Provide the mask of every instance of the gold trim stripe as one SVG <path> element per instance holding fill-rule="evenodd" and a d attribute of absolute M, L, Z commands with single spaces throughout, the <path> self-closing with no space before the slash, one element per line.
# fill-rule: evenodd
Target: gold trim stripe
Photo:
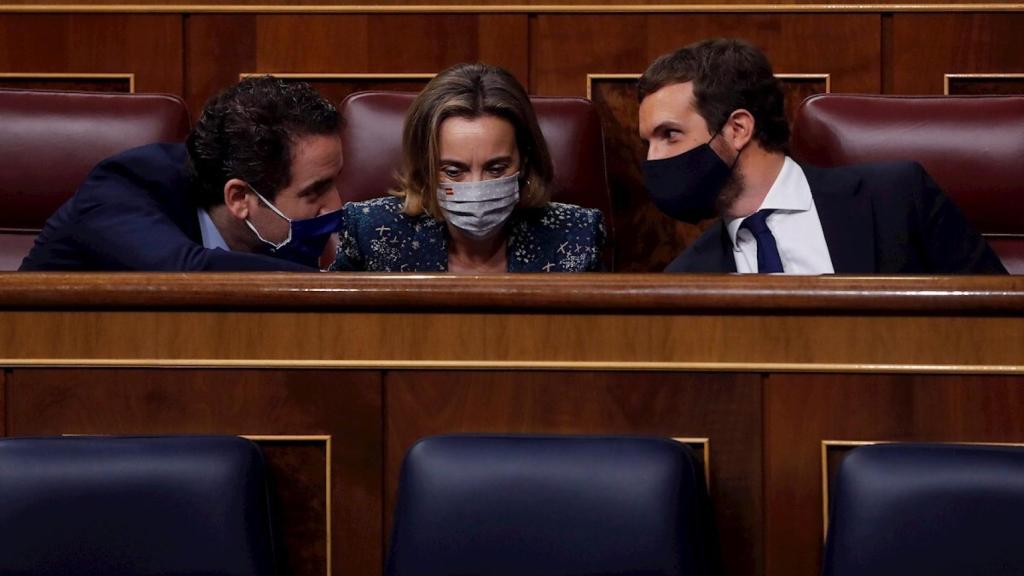
<path fill-rule="evenodd" d="M 1024 374 L 1024 365 L 962 365 L 815 363 L 679 362 L 505 361 L 382 360 L 290 360 L 268 359 L 138 359 L 26 358 L 8 359 L 0 358 L 0 367 L 51 367 L 216 368 L 283 368 L 300 369 L 323 368 L 358 369 L 413 369 L 464 370 L 491 369 L 511 370 L 654 371 L 762 372 L 869 373 L 959 374 Z"/>
<path fill-rule="evenodd" d="M 830 498 L 828 478 L 828 449 L 832 447 L 843 447 L 854 448 L 864 446 L 880 444 L 912 443 L 917 444 L 954 444 L 984 446 L 1001 446 L 1024 447 L 1024 443 L 1002 442 L 945 441 L 933 441 L 909 439 L 905 440 L 885 440 L 863 441 L 841 440 L 821 440 L 821 466 L 822 488 L 823 518 L 823 543 L 827 536 L 829 517 L 829 510 Z"/>
<path fill-rule="evenodd" d="M 437 73 L 313 73 L 291 72 L 247 72 L 239 74 L 239 80 L 254 76 L 269 75 L 277 78 L 307 80 L 429 80 L 435 77 Z"/>
<path fill-rule="evenodd" d="M 806 80 L 811 80 L 824 81 L 825 85 L 825 93 L 831 93 L 831 73 L 777 73 L 773 75 L 780 80 L 795 80 L 799 81 Z"/>
<path fill-rule="evenodd" d="M 873 4 L 688 4 L 635 5 L 625 4 L 593 5 L 525 4 L 491 5 L 458 4 L 448 5 L 292 5 L 270 4 L 243 5 L 237 4 L 214 5 L 204 4 L 68 4 L 0 5 L 0 13 L 202 13 L 325 14 L 377 14 L 396 13 L 400 14 L 467 13 L 584 13 L 607 14 L 656 13 L 894 13 L 921 12 L 935 13 L 956 12 L 1024 12 L 1024 4 L 1018 3 L 892 4 L 877 3 Z"/>
<path fill-rule="evenodd" d="M 677 442 L 685 444 L 699 444 L 703 447 L 701 449 L 703 460 L 703 465 L 705 480 L 705 486 L 708 492 L 711 493 L 711 485 L 710 470 L 711 466 L 710 455 L 710 437 L 672 437 L 671 439 Z"/>
<path fill-rule="evenodd" d="M 135 73 L 63 73 L 23 72 L 5 72 L 0 74 L 0 79 L 24 79 L 28 80 L 35 79 L 100 80 L 127 80 L 129 84 L 129 93 L 135 93 Z M 0 7 L 0 13 L 4 12 L 3 7 Z"/>
<path fill-rule="evenodd" d="M 1024 73 L 945 73 L 943 79 L 944 88 L 942 93 L 949 97 L 950 80 L 992 80 L 1001 79 L 1020 80 L 1024 79 Z M 1018 235 L 1007 235 L 1012 237 Z"/>
<path fill-rule="evenodd" d="M 595 81 L 614 81 L 637 80 L 641 77 L 641 73 L 587 73 L 586 78 L 586 98 L 592 101 L 593 89 L 593 85 Z"/>

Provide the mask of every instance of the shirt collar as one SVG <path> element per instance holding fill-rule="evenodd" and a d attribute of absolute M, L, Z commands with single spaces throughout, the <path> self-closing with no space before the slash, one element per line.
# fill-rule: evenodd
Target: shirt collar
<path fill-rule="evenodd" d="M 767 209 L 791 213 L 804 212 L 812 209 L 813 203 L 809 185 L 803 171 L 797 163 L 786 155 L 783 166 L 758 210 Z M 743 221 L 746 217 L 731 219 L 725 219 L 726 228 L 733 246 L 737 246 L 737 236 Z"/>
<path fill-rule="evenodd" d="M 197 211 L 203 246 L 208 249 L 221 249 L 227 251 L 231 251 L 213 221 L 207 210 L 200 207 Z"/>

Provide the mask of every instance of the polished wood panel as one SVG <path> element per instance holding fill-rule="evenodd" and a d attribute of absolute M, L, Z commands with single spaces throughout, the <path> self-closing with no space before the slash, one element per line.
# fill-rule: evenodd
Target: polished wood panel
<path fill-rule="evenodd" d="M 690 43 L 706 38 L 720 36 L 742 37 L 763 48 L 771 60 L 777 74 L 800 73 L 831 74 L 832 90 L 840 92 L 878 92 L 880 80 L 880 16 L 876 14 L 627 14 L 549 15 L 536 16 L 531 26 L 531 38 L 534 43 L 531 78 L 538 94 L 585 95 L 587 74 L 625 73 L 641 73 L 656 57 Z"/>
<path fill-rule="evenodd" d="M 661 214 L 650 201 L 644 189 L 641 167 L 646 152 L 637 135 L 637 104 L 634 80 L 606 76 L 641 73 L 656 57 L 703 38 L 719 36 L 741 36 L 762 47 L 772 60 L 776 74 L 807 74 L 830 75 L 834 91 L 877 92 L 880 88 L 880 21 L 877 15 L 734 15 L 701 14 L 633 15 L 538 15 L 533 22 L 530 35 L 535 47 L 531 62 L 533 89 L 540 94 L 588 94 L 597 104 L 606 136 L 609 173 L 618 241 L 616 259 L 619 271 L 660 271 L 702 232 L 708 223 L 698 226 L 679 223 Z M 827 91 L 825 78 L 784 78 L 789 112 L 808 94 Z"/>
<path fill-rule="evenodd" d="M 468 11 L 512 13 L 624 13 L 744 13 L 759 12 L 852 13 L 885 11 L 898 12 L 955 12 L 969 10 L 993 12 L 1013 12 L 1022 10 L 1021 4 L 1015 0 L 933 0 L 928 2 L 908 3 L 895 0 L 877 0 L 871 3 L 851 4 L 834 0 L 794 3 L 790 0 L 770 0 L 754 3 L 744 0 L 726 0 L 714 3 L 692 0 L 643 0 L 629 5 L 619 0 L 549 0 L 542 4 L 518 0 L 481 0 L 470 3 L 460 0 L 378 0 L 369 4 L 349 4 L 336 0 L 280 0 L 271 4 L 255 0 L 205 0 L 200 4 L 178 4 L 163 0 L 135 0 L 130 5 L 118 0 L 73 0 L 58 4 L 51 0 L 10 0 L 0 7 L 0 12 L 52 11 L 115 12 L 141 12 L 152 11 L 206 13 L 232 12 L 267 13 L 300 13 L 309 12 L 335 14 L 396 13 L 459 13 Z"/>
<path fill-rule="evenodd" d="M 312 87 L 330 101 L 337 104 L 350 94 L 361 91 L 372 90 L 381 90 L 419 92 L 429 80 L 413 78 L 406 79 L 390 78 L 360 78 L 328 80 L 324 79 L 308 80 Z M 334 260 L 332 250 L 330 262 Z"/>
<path fill-rule="evenodd" d="M 8 434 L 13 436 L 75 434 L 168 434 L 331 435 L 333 443 L 331 484 L 332 560 L 337 574 L 377 574 L 381 563 L 381 504 L 382 460 L 380 374 L 372 372 L 280 371 L 238 370 L 25 370 L 14 371 L 8 378 Z M 324 445 L 313 442 L 287 443 L 260 441 L 272 470 L 283 518 L 290 573 L 301 575 L 325 574 L 326 560 Z M 280 335 L 268 330 L 258 337 L 271 346 Z"/>
<path fill-rule="evenodd" d="M 186 98 L 195 115 L 203 102 L 219 90 L 234 83 L 242 73 L 346 74 L 432 74 L 457 63 L 481 60 L 507 67 L 526 84 L 527 15 L 476 14 L 427 15 L 193 15 L 187 20 L 190 84 Z M 424 80 L 396 85 L 393 80 L 318 83 L 333 101 L 357 89 L 416 89 Z M 210 53 L 220 53 L 220 58 L 209 58 Z M 225 43 L 224 38 L 236 39 L 236 43 Z"/>
<path fill-rule="evenodd" d="M 946 79 L 946 88 L 945 93 L 951 95 L 1024 95 L 1024 73 L 1019 74 L 949 75 Z"/>
<path fill-rule="evenodd" d="M 135 90 L 142 92 L 163 92 L 178 94 L 183 92 L 184 65 L 183 60 L 182 15 L 105 14 L 0 14 L 0 72 L 57 73 L 135 73 Z"/>
<path fill-rule="evenodd" d="M 327 468 L 328 456 L 326 441 L 290 440 L 285 436 L 272 440 L 257 440 L 268 468 L 270 489 L 273 499 L 272 504 L 277 531 L 282 542 L 282 563 L 286 568 L 286 573 L 294 575 L 330 575 L 328 568 L 327 542 L 328 502 Z"/>
<path fill-rule="evenodd" d="M 331 555 L 335 573 L 380 574 L 385 533 L 402 453 L 420 436 L 451 432 L 629 433 L 710 438 L 711 487 L 727 574 L 810 575 L 818 570 L 821 539 L 821 441 L 825 439 L 1010 441 L 1024 439 L 1024 279 L 1012 277 L 794 277 L 643 275 L 459 275 L 260 274 L 0 274 L 0 367 L 8 368 L 0 399 L 7 434 L 116 433 L 228 433 L 331 436 Z M 275 444 L 262 440 L 275 475 L 292 572 L 318 574 L 324 561 L 324 446 L 315 442 Z"/>
<path fill-rule="evenodd" d="M 821 468 L 821 440 L 1013 442 L 1024 442 L 1024 376 L 877 376 L 771 374 L 764 388 L 765 512 L 766 573 L 811 576 L 819 573 L 823 514 Z"/>
<path fill-rule="evenodd" d="M 582 311 L 670 313 L 717 312 L 727 315 L 758 313 L 948 314 L 953 315 L 1001 314 L 1014 317 L 1024 313 L 1024 278 L 1009 276 L 827 276 L 658 274 L 494 274 L 490 275 L 349 273 L 340 274 L 220 273 L 118 273 L 114 283 L 108 273 L 33 272 L 0 275 L 0 310 L 20 311 L 29 309 L 94 311 L 99 310 L 209 310 L 229 312 L 243 308 L 266 311 L 294 309 L 342 310 L 511 311 Z"/>
<path fill-rule="evenodd" d="M 50 74 L 16 73 L 0 73 L 0 88 L 32 90 L 90 91 L 129 93 L 133 91 L 132 80 L 129 74 L 114 77 L 109 75 L 67 74 L 54 75 Z"/>
<path fill-rule="evenodd" d="M 943 94 L 944 75 L 974 73 L 1024 73 L 1024 40 L 1019 32 L 1024 28 L 1024 14 L 976 14 L 897 14 L 893 16 L 893 55 L 894 81 L 893 92 L 899 94 Z"/>
<path fill-rule="evenodd" d="M 435 434 L 470 433 L 636 434 L 669 437 L 706 437 L 710 438 L 711 490 L 723 550 L 743 550 L 742 554 L 725 554 L 725 574 L 761 574 L 761 488 L 756 480 L 761 474 L 760 376 L 756 374 L 676 374 L 601 372 L 456 372 L 392 371 L 385 376 L 387 456 L 386 460 L 387 510 L 392 511 L 401 461 L 406 450 L 419 438 Z"/>
<path fill-rule="evenodd" d="M 446 275 L 121 274 L 115 284 L 105 274 L 9 274 L 0 276 L 0 349 L 10 363 L 45 365 L 221 365 L 255 361 L 268 366 L 530 366 L 662 368 L 850 370 L 1019 371 L 1023 365 L 1022 277 L 881 278 L 634 275 L 505 275 L 485 277 Z M 274 334 L 275 346 L 267 348 L 265 334 Z M 446 346 L 423 346 L 422 342 L 444 342 Z"/>

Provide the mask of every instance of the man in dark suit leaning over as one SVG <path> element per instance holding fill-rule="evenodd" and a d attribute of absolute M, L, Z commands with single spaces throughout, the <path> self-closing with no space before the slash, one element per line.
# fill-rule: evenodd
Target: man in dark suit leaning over
<path fill-rule="evenodd" d="M 656 59 L 639 81 L 639 133 L 649 145 L 644 171 L 647 188 L 656 206 L 673 218 L 693 223 L 717 214 L 721 217 L 665 269 L 670 272 L 720 272 L 816 274 L 841 273 L 1007 273 L 999 259 L 917 162 L 891 162 L 825 169 L 798 164 L 786 155 L 789 135 L 782 90 L 765 55 L 757 48 L 741 40 L 719 39 L 698 42 Z"/>
<path fill-rule="evenodd" d="M 210 99 L 185 144 L 154 144 L 125 151 L 98 164 L 75 194 L 49 219 L 20 270 L 259 271 L 313 271 L 329 237 L 338 229 L 341 214 L 336 179 L 342 165 L 338 111 L 305 83 L 287 83 L 265 75 L 245 80 Z"/>

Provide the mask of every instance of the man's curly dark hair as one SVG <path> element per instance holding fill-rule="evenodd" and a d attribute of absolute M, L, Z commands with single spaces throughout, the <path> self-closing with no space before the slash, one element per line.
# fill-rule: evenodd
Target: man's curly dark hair
<path fill-rule="evenodd" d="M 244 180 L 270 200 L 291 182 L 290 167 L 294 142 L 301 136 L 337 134 L 340 128 L 340 117 L 335 107 L 321 96 L 308 83 L 287 81 L 269 76 L 249 77 L 213 97 L 207 103 L 196 125 L 188 135 L 187 148 L 191 167 L 196 183 L 197 203 L 205 209 L 224 202 L 223 189 L 226 182 L 234 177 Z"/>

